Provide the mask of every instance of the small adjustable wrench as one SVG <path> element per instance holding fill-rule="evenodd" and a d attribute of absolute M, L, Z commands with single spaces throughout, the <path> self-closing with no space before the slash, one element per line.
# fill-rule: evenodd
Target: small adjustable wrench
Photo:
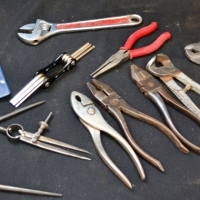
<path fill-rule="evenodd" d="M 57 24 L 53 23 L 50 23 L 43 20 L 37 19 L 36 23 L 30 24 L 25 25 L 20 28 L 18 34 L 19 39 L 23 42 L 30 45 L 36 45 L 40 43 L 40 42 L 53 35 L 61 33 L 70 32 L 83 31 L 101 29 L 112 28 L 123 27 L 139 25 L 142 21 L 142 20 L 141 16 L 134 14 L 130 15 L 115 17 L 98 19 L 94 20 L 82 21 L 78 22 L 66 23 Z"/>

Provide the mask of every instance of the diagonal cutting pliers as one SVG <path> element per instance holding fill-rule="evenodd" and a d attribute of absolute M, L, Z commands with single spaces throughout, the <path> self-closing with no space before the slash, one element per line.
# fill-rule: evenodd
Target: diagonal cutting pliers
<path fill-rule="evenodd" d="M 157 106 L 164 118 L 168 126 L 176 135 L 183 144 L 188 148 L 199 154 L 200 154 L 200 148 L 197 146 L 188 141 L 185 137 L 182 136 L 176 128 L 171 118 L 165 103 L 170 105 L 172 107 L 186 115 L 191 118 L 199 124 L 200 124 L 200 118 L 198 117 L 185 107 L 169 95 L 161 84 L 148 72 L 135 65 L 131 65 L 131 73 L 132 79 L 140 89 L 143 94 L 148 98 Z"/>
<path fill-rule="evenodd" d="M 179 150 L 185 153 L 188 153 L 188 151 L 175 135 L 169 128 L 159 121 L 154 118 L 147 115 L 135 109 L 128 104 L 109 86 L 95 79 L 92 80 L 92 81 L 94 85 L 87 83 L 87 85 L 94 97 L 100 104 L 103 108 L 109 112 L 118 122 L 123 130 L 124 133 L 127 139 L 135 151 L 141 156 L 153 165 L 162 171 L 164 171 L 164 170 L 160 162 L 145 152 L 135 141 L 132 136 L 130 132 L 127 124 L 122 114 L 122 112 L 123 112 L 128 115 L 137 119 L 145 122 L 154 126 L 159 129 L 163 132 L 169 137 Z"/>
<path fill-rule="evenodd" d="M 158 26 L 156 22 L 152 22 L 149 26 L 144 27 L 133 33 L 127 40 L 124 46 L 120 48 L 120 50 L 116 53 L 114 54 L 96 70 L 90 75 L 94 78 L 107 71 L 113 68 L 118 66 L 129 59 L 131 60 L 131 59 L 149 54 L 155 51 L 161 47 L 165 41 L 171 38 L 171 34 L 169 32 L 165 32 L 158 37 L 153 43 L 145 47 L 140 48 L 132 50 L 131 49 L 134 44 L 138 39 L 147 35 L 153 32 L 157 27 Z"/>

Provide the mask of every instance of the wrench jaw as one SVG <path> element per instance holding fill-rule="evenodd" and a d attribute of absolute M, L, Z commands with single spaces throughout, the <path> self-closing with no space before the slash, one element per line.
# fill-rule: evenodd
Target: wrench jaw
<path fill-rule="evenodd" d="M 43 41 L 44 40 L 51 35 L 53 35 L 55 31 L 54 25 L 43 20 L 38 19 L 35 24 L 29 24 L 22 26 L 19 30 L 18 34 L 18 38 L 23 42 L 30 45 L 36 45 Z"/>
<path fill-rule="evenodd" d="M 23 42 L 29 45 L 36 45 L 40 42 L 42 41 L 40 40 L 38 40 L 37 35 L 39 34 L 32 34 L 34 33 L 29 34 L 25 33 L 18 33 L 18 38 Z"/>
<path fill-rule="evenodd" d="M 24 33 L 32 33 L 33 29 L 34 29 L 35 25 L 34 23 L 30 24 L 27 24 L 19 28 L 19 32 Z"/>

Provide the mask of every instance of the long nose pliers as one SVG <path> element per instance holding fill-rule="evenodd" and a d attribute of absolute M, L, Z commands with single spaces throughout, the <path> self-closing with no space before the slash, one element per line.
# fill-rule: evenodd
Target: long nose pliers
<path fill-rule="evenodd" d="M 164 43 L 167 40 L 171 38 L 171 34 L 169 32 L 165 32 L 158 37 L 153 43 L 145 47 L 140 48 L 132 50 L 131 49 L 134 44 L 138 39 L 147 35 L 151 33 L 155 30 L 156 30 L 158 26 L 156 22 L 152 22 L 149 26 L 144 27 L 133 33 L 127 40 L 124 46 L 120 48 L 118 52 L 114 54 L 107 60 L 96 70 L 90 75 L 94 78 L 107 71 L 113 68 L 118 66 L 129 59 L 131 60 L 131 59 L 149 54 L 155 51 L 161 47 Z"/>

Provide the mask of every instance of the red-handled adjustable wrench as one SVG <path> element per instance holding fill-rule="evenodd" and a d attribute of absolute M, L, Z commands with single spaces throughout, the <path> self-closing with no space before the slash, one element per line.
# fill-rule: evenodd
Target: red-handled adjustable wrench
<path fill-rule="evenodd" d="M 157 27 L 158 26 L 156 22 L 152 22 L 150 25 L 140 29 L 132 34 L 127 40 L 124 46 L 120 48 L 120 50 L 116 53 L 114 54 L 96 70 L 90 75 L 93 77 L 93 78 L 119 65 L 123 62 L 127 61 L 128 59 L 132 60 L 131 59 L 149 54 L 155 51 L 161 47 L 165 41 L 171 38 L 171 34 L 169 32 L 165 32 L 158 37 L 153 43 L 145 47 L 140 48 L 132 50 L 130 50 L 136 41 L 140 38 L 149 34 L 153 32 Z"/>
<path fill-rule="evenodd" d="M 27 44 L 32 45 L 36 45 L 40 43 L 40 42 L 53 35 L 61 33 L 70 32 L 83 31 L 101 29 L 111 28 L 124 27 L 139 25 L 142 21 L 142 20 L 141 16 L 134 14 L 130 15 L 128 15 L 116 17 L 107 18 L 92 20 L 76 22 L 68 23 L 54 24 L 56 23 L 50 23 L 43 20 L 38 19 L 35 23 L 22 26 L 19 30 L 18 36 L 21 41 Z"/>

